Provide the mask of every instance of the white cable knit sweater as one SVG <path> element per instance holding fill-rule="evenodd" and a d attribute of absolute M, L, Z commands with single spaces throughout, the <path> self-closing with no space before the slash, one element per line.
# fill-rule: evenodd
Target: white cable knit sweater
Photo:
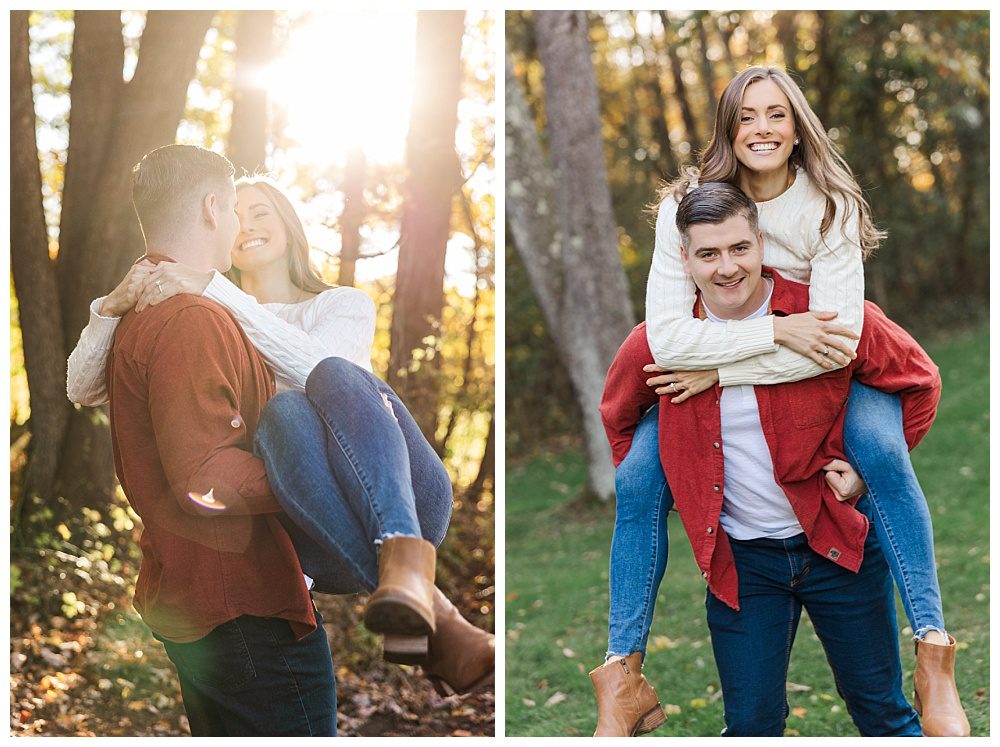
<path fill-rule="evenodd" d="M 370 349 L 374 339 L 375 321 L 375 306 L 368 294 L 351 287 L 340 287 L 322 292 L 312 299 L 298 304 L 261 304 L 216 271 L 202 295 L 227 307 L 274 372 L 278 390 L 303 389 L 308 375 L 319 361 L 327 357 L 341 357 L 371 371 Z M 67 394 L 71 401 L 90 406 L 102 405 L 108 401 L 105 385 L 105 367 L 119 319 L 100 316 L 97 311 L 103 298 L 92 301 L 89 321 L 68 361 Z"/>
<path fill-rule="evenodd" d="M 773 316 L 716 324 L 692 317 L 696 286 L 684 270 L 680 255 L 680 236 L 675 224 L 677 202 L 670 196 L 660 206 L 656 226 L 655 245 L 646 298 L 647 338 L 656 363 L 669 370 L 697 370 L 718 368 L 721 386 L 774 384 L 801 380 L 827 372 L 821 366 L 792 350 L 774 343 Z M 756 203 L 764 239 L 764 263 L 791 280 L 810 284 L 810 310 L 839 312 L 833 322 L 860 333 L 863 321 L 864 275 L 856 210 L 852 208 L 845 228 L 841 226 L 844 207 L 842 202 L 825 236 L 821 236 L 820 227 L 825 209 L 825 198 L 800 168 L 792 185 L 775 199 Z M 858 341 L 848 340 L 855 349 Z"/>

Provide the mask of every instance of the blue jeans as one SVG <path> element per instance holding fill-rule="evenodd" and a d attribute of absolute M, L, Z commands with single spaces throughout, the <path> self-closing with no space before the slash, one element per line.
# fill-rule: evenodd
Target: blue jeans
<path fill-rule="evenodd" d="M 902 430 L 902 413 L 899 399 L 852 380 L 844 433 L 846 457 L 866 482 L 874 509 L 873 523 L 915 637 L 922 638 L 929 629 L 944 630 L 942 603 L 936 574 L 931 523 L 927 503 L 913 469 Z M 616 471 L 616 520 L 611 552 L 610 573 L 609 656 L 645 652 L 657 592 L 667 561 L 666 515 L 673 503 L 659 457 L 657 404 L 642 419 L 635 432 L 631 449 Z"/>
<path fill-rule="evenodd" d="M 726 727 L 722 736 L 782 736 L 789 709 L 785 693 L 789 657 L 803 606 L 807 611 L 826 653 L 838 690 L 862 736 L 921 736 L 919 719 L 902 692 L 897 626 L 889 570 L 874 532 L 869 532 L 862 565 L 857 574 L 843 568 L 811 550 L 803 533 L 787 539 L 760 539 L 731 542 L 739 579 L 739 611 L 733 610 L 708 592 L 706 604 L 708 623 L 724 701 Z"/>
<path fill-rule="evenodd" d="M 193 736 L 336 736 L 336 689 L 331 654 L 321 615 L 316 611 L 317 629 L 298 641 L 284 619 L 241 616 L 219 626 L 202 639 L 188 643 L 176 643 L 159 638 L 179 674 L 183 700 Z"/>
<path fill-rule="evenodd" d="M 295 547 L 303 569 L 315 582 L 315 591 L 342 594 L 373 590 L 378 583 L 378 546 L 387 537 L 398 535 L 420 536 L 438 546 L 447 532 L 452 506 L 451 481 L 442 463 L 395 392 L 373 374 L 342 358 L 321 360 L 308 377 L 304 393 L 296 391 L 277 393 L 266 405 L 255 435 L 255 451 L 264 461 L 271 488 L 286 514 L 282 519 Z"/>

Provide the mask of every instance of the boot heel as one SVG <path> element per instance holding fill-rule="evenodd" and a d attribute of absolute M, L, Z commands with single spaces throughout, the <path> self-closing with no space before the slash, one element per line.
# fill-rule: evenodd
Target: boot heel
<path fill-rule="evenodd" d="M 666 722 L 666 714 L 658 702 L 657 706 L 646 713 L 632 732 L 635 737 L 652 731 L 662 725 Z"/>
<path fill-rule="evenodd" d="M 414 665 L 426 663 L 429 643 L 428 635 L 418 636 L 386 634 L 383 641 L 383 658 L 391 663 Z"/>

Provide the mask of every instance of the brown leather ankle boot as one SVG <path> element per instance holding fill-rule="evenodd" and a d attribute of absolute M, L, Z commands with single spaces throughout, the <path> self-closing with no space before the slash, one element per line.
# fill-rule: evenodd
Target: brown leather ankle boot
<path fill-rule="evenodd" d="M 664 723 L 666 716 L 653 689 L 641 672 L 642 660 L 641 653 L 636 652 L 626 657 L 598 667 L 589 673 L 598 702 L 598 721 L 594 736 L 637 736 L 651 731 Z"/>
<path fill-rule="evenodd" d="M 954 678 L 955 639 L 948 635 L 950 645 L 936 645 L 919 640 L 915 641 L 916 667 L 914 673 L 914 708 L 921 717 L 922 730 L 925 736 L 969 737 L 970 726 L 960 701 Z"/>
<path fill-rule="evenodd" d="M 368 602 L 364 614 L 364 624 L 370 631 L 399 636 L 429 636 L 435 629 L 433 603 L 436 551 L 431 543 L 419 537 L 399 536 L 383 540 L 379 557 L 379 583 Z"/>
<path fill-rule="evenodd" d="M 494 635 L 479 628 L 466 620 L 459 611 L 438 588 L 434 591 L 434 609 L 436 629 L 430 639 L 428 659 L 422 666 L 423 672 L 442 697 L 454 694 L 466 694 L 493 682 L 495 670 L 495 648 Z"/>

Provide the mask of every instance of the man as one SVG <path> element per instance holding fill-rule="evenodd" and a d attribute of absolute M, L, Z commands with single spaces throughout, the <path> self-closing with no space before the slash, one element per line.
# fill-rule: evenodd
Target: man
<path fill-rule="evenodd" d="M 872 304 L 868 304 L 856 359 L 846 368 L 803 381 L 772 386 L 720 388 L 717 383 L 664 411 L 658 425 L 665 473 L 709 591 L 706 607 L 725 706 L 726 736 L 781 736 L 787 712 L 785 685 L 788 657 L 803 605 L 824 647 L 841 693 L 861 734 L 874 736 L 920 736 L 919 719 L 903 695 L 891 578 L 866 514 L 867 501 L 852 506 L 865 487 L 843 456 L 842 431 L 850 378 L 902 397 L 906 441 L 912 449 L 931 426 L 940 392 L 938 370 L 916 343 Z M 682 258 L 699 291 L 695 314 L 715 322 L 808 311 L 808 289 L 762 267 L 763 248 L 754 202 L 729 184 L 704 184 L 687 195 L 678 207 L 677 223 L 683 240 Z M 601 409 L 616 464 L 627 454 L 635 426 L 657 395 L 646 384 L 643 366 L 652 362 L 643 325 L 639 325 L 624 343 L 609 372 Z M 651 704 L 656 697 L 638 671 L 629 686 Z"/>
<path fill-rule="evenodd" d="M 271 492 L 262 461 L 251 453 L 253 436 L 263 407 L 275 390 L 271 373 L 238 324 L 223 307 L 197 296 L 182 293 L 140 313 L 126 313 L 117 329 L 106 373 L 116 471 L 129 502 L 143 520 L 142 560 L 133 603 L 175 664 L 193 736 L 335 735 L 336 699 L 330 647 L 291 542 L 277 517 L 281 509 Z M 231 249 L 239 229 L 232 165 L 222 156 L 200 148 L 173 144 L 148 153 L 133 170 L 132 198 L 146 241 L 146 260 L 181 261 L 200 270 L 229 270 Z"/>

